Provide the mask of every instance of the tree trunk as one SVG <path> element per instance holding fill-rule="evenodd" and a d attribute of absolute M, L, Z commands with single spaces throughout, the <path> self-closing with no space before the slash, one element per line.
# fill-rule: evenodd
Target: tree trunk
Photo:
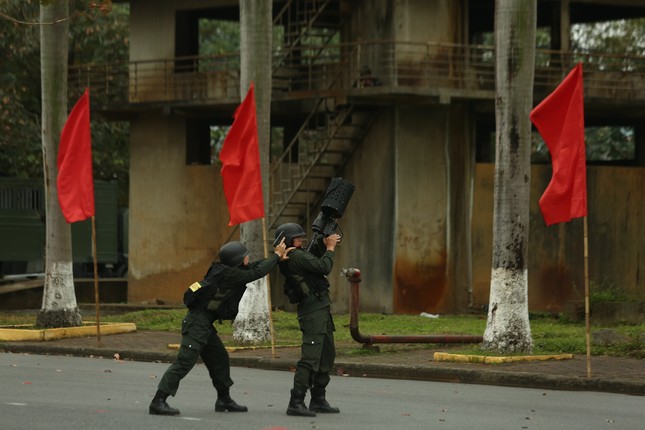
<path fill-rule="evenodd" d="M 40 5 L 40 20 L 44 23 L 50 23 L 60 19 L 65 19 L 59 23 L 41 25 L 40 35 L 41 55 L 42 127 L 42 139 L 46 208 L 45 280 L 41 310 L 37 317 L 36 325 L 42 327 L 65 327 L 82 325 L 81 315 L 77 306 L 73 281 L 71 231 L 63 216 L 58 202 L 56 182 L 57 174 L 57 157 L 60 134 L 67 116 L 68 21 L 68 0 L 57 0 Z"/>
<path fill-rule="evenodd" d="M 240 0 L 240 44 L 241 66 L 240 91 L 242 99 L 246 94 L 252 80 L 255 89 L 260 157 L 265 206 L 267 208 L 268 198 L 270 129 L 272 33 L 272 1 Z M 240 305 L 240 310 L 234 324 L 234 339 L 241 342 L 256 343 L 270 339 L 267 279 L 250 284 Z M 248 248 L 254 260 L 264 256 L 264 242 L 261 219 L 241 224 L 241 240 Z"/>
<path fill-rule="evenodd" d="M 484 336 L 483 348 L 503 353 L 530 352 L 533 345 L 528 316 L 528 253 L 530 186 L 530 139 L 531 127 L 529 117 L 532 101 L 535 56 L 536 0 L 497 0 L 495 11 L 496 82 L 496 154 L 494 200 L 493 252 L 489 307 L 487 325 Z"/>

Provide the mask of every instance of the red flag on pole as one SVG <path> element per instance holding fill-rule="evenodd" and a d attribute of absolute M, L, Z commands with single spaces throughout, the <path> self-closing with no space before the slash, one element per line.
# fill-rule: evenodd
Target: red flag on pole
<path fill-rule="evenodd" d="M 92 163 L 90 123 L 89 93 L 87 89 L 73 108 L 61 132 L 58 156 L 57 160 L 58 172 L 57 181 L 58 197 L 61 209 L 65 218 L 68 223 L 84 220 L 95 215 Z"/>
<path fill-rule="evenodd" d="M 221 172 L 225 197 L 227 201 L 230 216 L 229 227 L 234 225 L 264 217 L 264 206 L 259 151 L 256 108 L 253 83 L 251 82 L 247 95 L 234 114 L 234 121 L 226 137 L 219 157 L 223 164 Z"/>
<path fill-rule="evenodd" d="M 553 92 L 531 111 L 530 118 L 550 150 L 553 171 L 551 181 L 539 201 L 540 208 L 547 225 L 569 221 L 574 218 L 587 216 L 586 165 L 584 134 L 584 121 L 582 65 L 580 62 Z"/>

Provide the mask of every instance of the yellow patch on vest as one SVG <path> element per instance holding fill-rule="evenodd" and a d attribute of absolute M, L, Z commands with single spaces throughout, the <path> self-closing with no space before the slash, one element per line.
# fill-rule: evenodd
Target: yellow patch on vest
<path fill-rule="evenodd" d="M 189 287 L 191 291 L 195 292 L 202 287 L 200 283 L 198 282 L 196 282 L 189 286 Z"/>

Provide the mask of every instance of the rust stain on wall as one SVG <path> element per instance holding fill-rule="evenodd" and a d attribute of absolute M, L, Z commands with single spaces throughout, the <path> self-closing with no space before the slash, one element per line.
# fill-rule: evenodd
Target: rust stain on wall
<path fill-rule="evenodd" d="M 439 265 L 429 266 L 422 261 L 399 258 L 395 261 L 394 270 L 394 282 L 393 297 L 395 313 L 417 314 L 421 312 L 427 312 L 434 313 L 442 311 L 442 304 L 447 291 L 447 285 L 445 261 L 445 251 L 442 251 L 442 260 Z"/>
<path fill-rule="evenodd" d="M 181 305 L 183 302 L 183 294 L 186 288 L 192 283 L 201 279 L 206 270 L 210 265 L 209 261 L 205 260 L 189 267 L 179 270 L 169 270 L 162 273 L 149 275 L 142 279 L 129 278 L 128 286 L 128 303 L 135 303 L 164 304 L 171 305 Z"/>
<path fill-rule="evenodd" d="M 574 283 L 570 269 L 563 265 L 559 264 L 547 264 L 539 268 L 537 288 L 532 288 L 529 285 L 529 296 L 530 308 L 544 310 L 550 312 L 563 312 L 567 302 L 576 298 L 574 292 Z"/>

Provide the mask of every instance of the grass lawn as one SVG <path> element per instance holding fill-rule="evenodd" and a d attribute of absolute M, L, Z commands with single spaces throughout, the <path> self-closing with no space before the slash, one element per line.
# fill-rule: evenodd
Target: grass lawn
<path fill-rule="evenodd" d="M 362 334 L 371 335 L 413 335 L 444 334 L 483 335 L 486 324 L 486 315 L 452 316 L 448 315 L 433 319 L 412 315 L 389 315 L 365 313 L 359 317 L 359 329 Z M 534 345 L 534 354 L 554 354 L 563 353 L 586 354 L 585 326 L 583 322 L 572 322 L 562 318 L 548 317 L 537 315 L 532 317 L 530 322 Z M 168 310 L 151 310 L 139 311 L 101 316 L 101 322 L 128 322 L 136 324 L 138 330 L 170 331 L 178 333 L 185 313 L 184 309 Z M 615 331 L 624 336 L 623 341 L 608 346 L 592 345 L 592 354 L 641 358 L 645 357 L 645 324 L 632 325 L 597 326 L 592 324 L 591 328 L 592 332 L 607 328 Z M 290 312 L 277 311 L 272 313 L 276 346 L 300 344 L 300 334 L 295 314 Z M 369 353 L 351 338 L 349 330 L 349 314 L 333 315 L 336 328 L 335 338 L 339 355 Z M 0 325 L 34 324 L 37 311 L 32 312 L 0 312 Z M 381 352 L 423 348 L 432 349 L 446 346 L 437 344 L 379 344 Z M 226 344 L 232 345 L 232 326 L 229 321 L 222 324 L 216 323 L 216 327 Z M 470 354 L 482 354 L 491 355 L 490 351 L 482 352 L 476 344 L 451 346 L 455 352 Z M 86 316 L 86 320 L 94 320 L 93 316 Z"/>

